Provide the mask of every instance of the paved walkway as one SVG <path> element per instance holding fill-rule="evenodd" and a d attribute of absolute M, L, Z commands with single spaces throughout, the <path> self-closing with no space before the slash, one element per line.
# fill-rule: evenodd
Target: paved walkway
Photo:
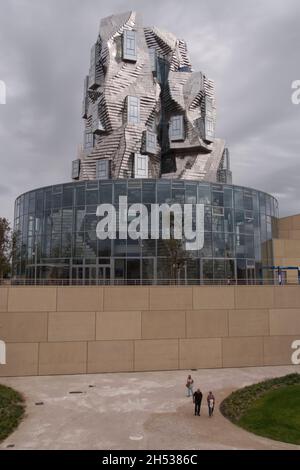
<path fill-rule="evenodd" d="M 233 425 L 223 417 L 216 408 L 214 418 L 208 419 L 205 399 L 202 403 L 201 417 L 193 416 L 193 406 L 190 398 L 185 397 L 185 383 L 188 372 L 192 374 L 196 385 L 200 387 L 205 396 L 209 390 L 213 390 L 217 400 L 217 405 L 234 389 L 271 377 L 284 375 L 291 372 L 300 372 L 300 366 L 276 367 L 183 371 L 66 376 L 16 378 L 1 379 L 1 383 L 14 387 L 25 395 L 27 406 L 26 417 L 15 433 L 0 445 L 0 450 L 11 446 L 15 449 L 191 449 L 300 449 L 299 447 L 278 442 L 256 436 Z M 35 405 L 41 401 L 44 405 Z"/>

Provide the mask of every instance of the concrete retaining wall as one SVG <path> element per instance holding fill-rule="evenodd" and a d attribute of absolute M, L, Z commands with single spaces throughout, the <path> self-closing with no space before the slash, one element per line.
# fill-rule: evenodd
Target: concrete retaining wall
<path fill-rule="evenodd" d="M 0 287 L 0 340 L 6 341 L 7 355 L 7 365 L 0 365 L 0 376 L 14 376 L 93 373 L 106 372 L 259 366 L 266 365 L 291 365 L 291 343 L 296 339 L 300 339 L 300 286 L 273 286 L 125 287 L 86 287 Z"/>

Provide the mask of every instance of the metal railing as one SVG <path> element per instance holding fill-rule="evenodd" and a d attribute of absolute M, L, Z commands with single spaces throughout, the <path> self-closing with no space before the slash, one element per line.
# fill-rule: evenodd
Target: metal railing
<path fill-rule="evenodd" d="M 252 280 L 248 279 L 217 279 L 213 280 L 209 279 L 9 279 L 0 279 L 0 285 L 4 286 L 8 285 L 13 286 L 136 286 L 140 285 L 145 286 L 153 285 L 172 286 L 193 286 L 209 285 L 213 286 L 252 285 L 279 285 L 278 280 L 268 279 L 256 279 Z M 288 285 L 298 285 L 298 282 L 287 282 Z"/>

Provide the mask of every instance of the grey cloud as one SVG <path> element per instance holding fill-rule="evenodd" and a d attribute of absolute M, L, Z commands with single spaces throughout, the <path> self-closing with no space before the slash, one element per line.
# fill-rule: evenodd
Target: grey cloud
<path fill-rule="evenodd" d="M 279 197 L 282 216 L 299 211 L 300 190 L 298 181 L 300 149 L 299 123 L 300 107 L 291 104 L 291 81 L 300 78 L 299 56 L 300 32 L 299 26 L 300 5 L 298 0 L 225 0 L 190 0 L 184 3 L 177 0 L 152 1 L 140 0 L 129 1 L 115 0 L 1 0 L 0 37 L 0 79 L 5 80 L 8 88 L 7 105 L 0 105 L 0 156 L 1 160 L 0 187 L 0 215 L 12 218 L 14 198 L 19 194 L 35 187 L 69 181 L 71 160 L 76 156 L 76 149 L 81 140 L 82 128 L 80 119 L 83 79 L 88 68 L 90 48 L 97 35 L 100 18 L 121 11 L 136 9 L 142 13 L 145 24 L 158 26 L 172 32 L 187 41 L 194 68 L 201 70 L 216 82 L 218 101 L 218 136 L 226 139 L 230 148 L 235 182 L 272 192 Z"/>

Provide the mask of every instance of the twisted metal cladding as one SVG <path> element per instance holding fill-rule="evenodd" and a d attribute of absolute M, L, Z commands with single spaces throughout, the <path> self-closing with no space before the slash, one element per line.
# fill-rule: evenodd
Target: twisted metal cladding
<path fill-rule="evenodd" d="M 157 134 L 156 152 L 148 154 L 148 178 L 177 178 L 191 180 L 199 180 L 231 182 L 231 173 L 229 167 L 229 158 L 224 158 L 225 142 L 213 136 L 216 122 L 216 109 L 214 83 L 200 72 L 194 72 L 189 58 L 186 43 L 168 32 L 161 31 L 155 27 L 143 27 L 140 16 L 132 11 L 101 19 L 100 30 L 96 43 L 92 48 L 90 69 L 84 85 L 83 116 L 85 120 L 85 138 L 88 142 L 80 153 L 80 173 L 73 179 L 92 180 L 97 178 L 96 166 L 99 159 L 110 160 L 110 178 L 133 178 L 134 153 L 145 153 L 144 148 L 145 131 L 149 130 Z M 178 115 L 183 117 L 183 138 L 173 142 L 169 137 L 169 125 L 171 118 Z M 139 98 L 139 123 L 130 123 L 127 119 L 127 103 L 130 96 Z M 124 34 L 135 31 L 135 55 L 131 58 L 124 54 Z"/>

